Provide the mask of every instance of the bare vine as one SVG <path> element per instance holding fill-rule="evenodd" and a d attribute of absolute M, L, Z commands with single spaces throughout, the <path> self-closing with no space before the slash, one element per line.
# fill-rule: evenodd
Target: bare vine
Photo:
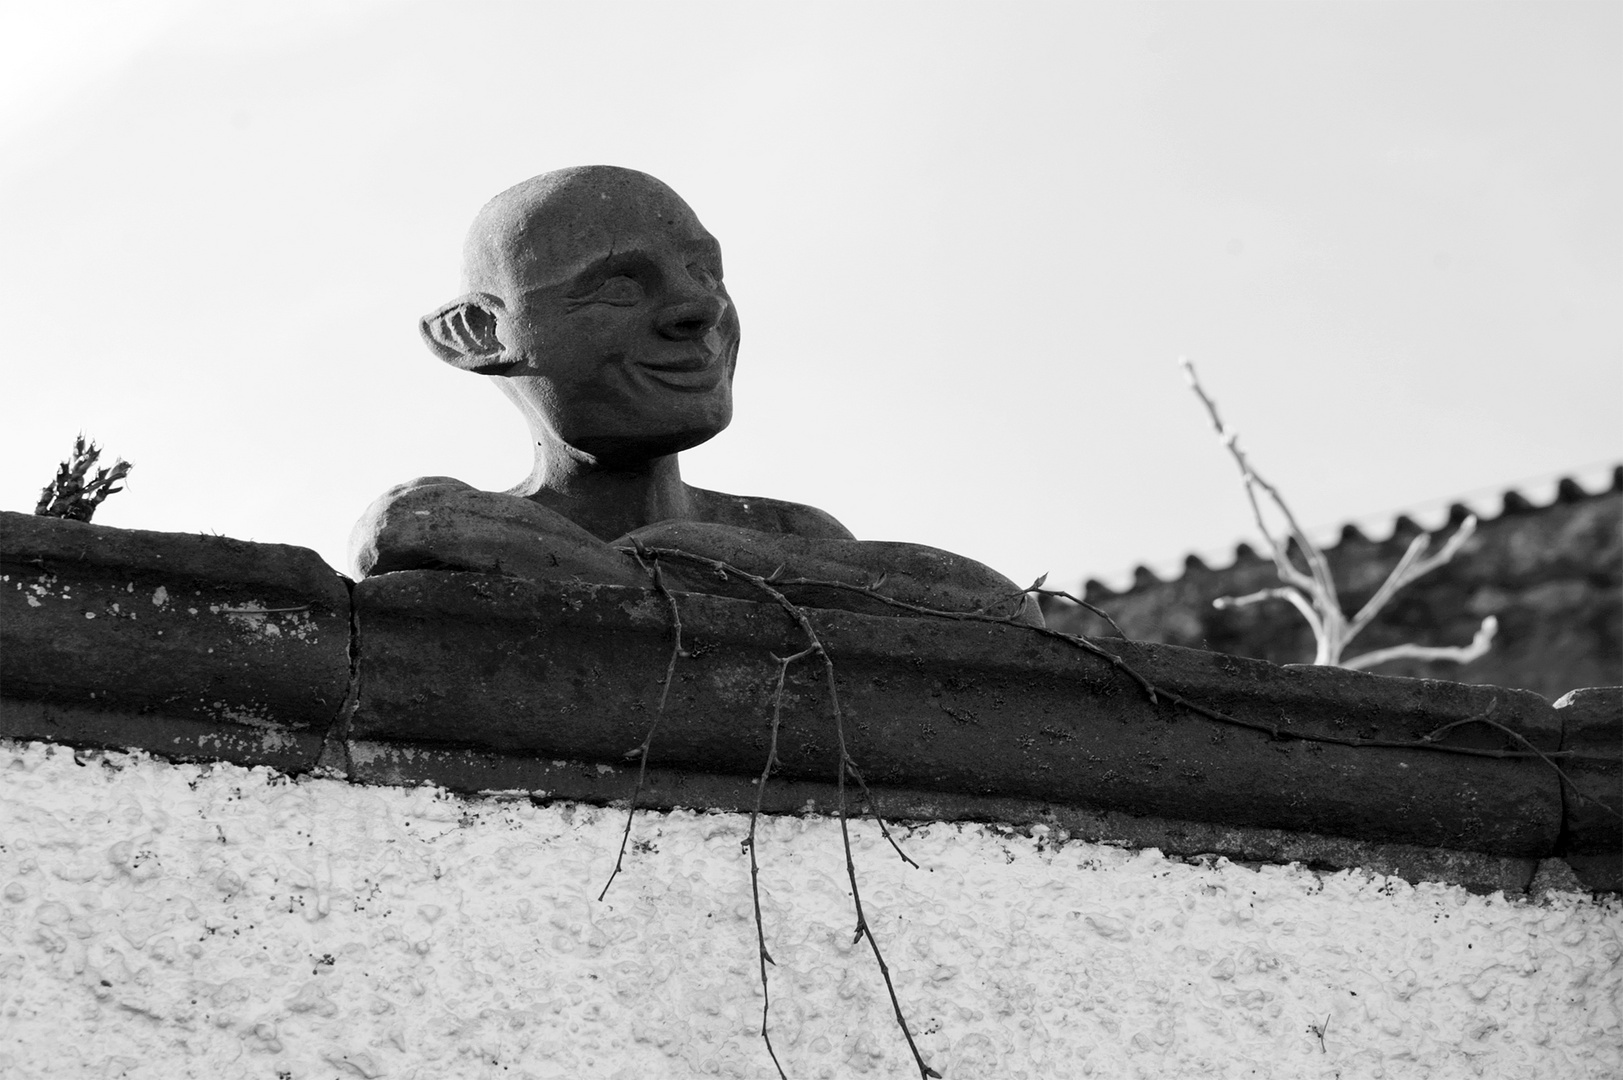
<path fill-rule="evenodd" d="M 615 865 L 598 898 L 601 903 L 621 868 L 638 799 L 645 782 L 648 757 L 653 740 L 664 714 L 678 659 L 685 654 L 682 645 L 682 627 L 679 608 L 673 594 L 666 587 L 661 570 L 655 561 L 650 571 L 655 588 L 667 601 L 672 617 L 674 640 L 663 683 L 658 707 L 653 721 L 643 742 L 625 755 L 628 759 L 634 757 L 639 760 L 638 779 L 632 795 Z"/>
<path fill-rule="evenodd" d="M 1623 818 L 1616 810 L 1579 790 L 1557 760 L 1601 760 L 1575 751 L 1543 751 L 1511 727 L 1492 719 L 1498 700 L 1493 698 L 1482 713 L 1450 722 L 1414 740 L 1377 739 L 1320 734 L 1234 716 L 1190 700 L 1151 682 L 1119 655 L 1084 636 L 1019 622 L 1017 604 L 1011 614 L 994 614 L 993 610 L 1027 595 L 1060 597 L 1085 606 L 1127 637 L 1107 613 L 1067 593 L 1044 588 L 1046 573 L 1026 588 L 985 609 L 965 612 L 935 609 L 878 592 L 883 579 L 863 586 L 835 580 L 783 576 L 783 567 L 764 577 L 726 562 L 673 548 L 651 548 L 634 539 L 633 547 L 618 549 L 633 556 L 650 574 L 656 591 L 665 598 L 672 616 L 673 642 L 656 715 L 642 743 L 625 754 L 640 763 L 613 872 L 598 899 L 602 900 L 620 870 L 645 776 L 650 749 L 665 711 L 678 659 L 684 656 L 680 609 L 660 570 L 661 559 L 686 562 L 750 584 L 786 613 L 805 637 L 806 647 L 786 657 L 772 656 L 779 668 L 773 693 L 769 743 L 743 848 L 748 849 L 758 966 L 763 995 L 761 1036 L 780 1079 L 788 1080 L 771 1042 L 768 964 L 776 965 L 767 947 L 760 901 L 757 829 L 768 781 L 779 764 L 777 753 L 783 695 L 789 666 L 812 656 L 821 658 L 839 754 L 837 794 L 842 844 L 856 917 L 853 944 L 866 937 L 880 970 L 893 1011 L 922 1079 L 942 1076 L 925 1062 L 905 1018 L 892 978 L 862 904 L 850 838 L 846 779 L 855 779 L 883 836 L 904 862 L 918 868 L 893 837 L 862 774 L 848 750 L 833 663 L 805 608 L 791 601 L 781 589 L 809 587 L 859 594 L 897 609 L 930 618 L 1009 625 L 1062 642 L 1103 661 L 1132 681 L 1153 705 L 1163 702 L 1212 721 L 1265 733 L 1274 738 L 1361 748 L 1405 749 L 1501 759 L 1536 759 L 1548 766 L 1580 801 L 1592 803 L 1610 815 Z M 1484 724 L 1525 747 L 1524 751 L 1444 745 L 1441 741 L 1449 732 L 1468 724 Z M 1387 585 L 1401 576 L 1395 570 Z"/>
<path fill-rule="evenodd" d="M 1245 719 L 1211 708 L 1151 682 L 1119 656 L 1089 638 L 1046 627 L 1020 623 L 1012 616 L 994 615 L 984 611 L 958 612 L 935 609 L 881 594 L 872 588 L 838 581 L 806 578 L 777 578 L 780 586 L 812 586 L 864 595 L 892 607 L 928 617 L 1008 625 L 1060 641 L 1103 660 L 1134 682 L 1153 705 L 1163 701 L 1212 721 L 1265 733 L 1275 739 L 1322 743 L 1357 748 L 1401 749 L 1500 759 L 1537 759 L 1547 764 L 1582 801 L 1591 802 L 1614 816 L 1622 816 L 1605 804 L 1579 791 L 1569 775 L 1557 763 L 1557 759 L 1580 761 L 1609 761 L 1614 759 L 1570 750 L 1541 751 L 1518 732 L 1489 718 L 1497 705 L 1492 701 L 1483 713 L 1447 724 L 1416 739 L 1399 740 L 1352 737 L 1302 731 L 1283 725 Z M 1439 741 L 1449 730 L 1471 723 L 1482 723 L 1503 732 L 1525 746 L 1526 750 L 1505 750 L 1447 745 Z M 1043 593 L 1041 577 L 1025 592 Z M 662 555 L 681 556 L 686 554 L 661 548 Z"/>
<path fill-rule="evenodd" d="M 757 855 L 757 826 L 763 803 L 766 786 L 773 770 L 778 766 L 777 747 L 781 721 L 781 705 L 788 668 L 793 663 L 813 654 L 815 650 L 809 647 L 788 657 L 773 657 L 779 666 L 773 701 L 772 719 L 767 759 L 757 784 L 756 800 L 751 812 L 748 835 L 743 845 L 749 851 L 752 899 L 758 947 L 758 961 L 763 997 L 761 1036 L 780 1078 L 788 1080 L 772 1045 L 769 1032 L 770 993 L 766 965 L 775 962 L 767 950 L 764 935 L 764 923 L 760 908 L 759 867 Z"/>
<path fill-rule="evenodd" d="M 848 750 L 833 663 L 805 609 L 793 603 L 766 577 L 750 573 L 731 564 L 671 548 L 651 548 L 635 541 L 633 548 L 621 549 L 650 568 L 657 587 L 668 599 L 674 617 L 678 614 L 675 600 L 663 583 L 658 560 L 666 557 L 703 566 L 724 577 L 735 576 L 764 593 L 794 621 L 806 639 L 808 647 L 786 659 L 775 658 L 781 667 L 774 697 L 772 740 L 752 816 L 748 843 L 751 853 L 752 889 L 764 1002 L 761 1034 L 780 1076 L 785 1076 L 769 1038 L 766 963 L 772 962 L 766 949 L 759 903 L 758 868 L 755 852 L 755 828 L 764 793 L 765 782 L 776 762 L 776 742 L 785 677 L 790 662 L 813 655 L 821 657 L 840 759 L 837 774 L 837 799 L 843 851 L 857 920 L 852 943 L 866 938 L 882 975 L 896 1019 L 923 1080 L 942 1076 L 925 1062 L 907 1023 L 889 969 L 863 909 L 850 840 L 846 782 L 848 776 L 856 781 L 883 836 L 904 862 L 916 868 L 918 864 L 903 851 L 880 814 L 877 801 Z M 676 662 L 681 653 L 679 622 L 677 640 L 667 671 L 658 712 L 643 743 L 627 755 L 640 757 L 639 778 L 628 809 L 627 821 L 611 882 L 618 872 L 645 775 L 648 750 L 663 714 Z"/>

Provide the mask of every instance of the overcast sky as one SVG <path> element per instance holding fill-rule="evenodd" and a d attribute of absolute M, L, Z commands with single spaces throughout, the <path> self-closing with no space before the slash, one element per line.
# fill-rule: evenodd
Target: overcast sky
<path fill-rule="evenodd" d="M 1023 582 L 1046 570 L 1062 586 L 1199 551 L 1217 559 L 1252 530 L 1235 475 L 1175 365 L 1189 354 L 1262 470 L 1319 526 L 1364 517 L 1382 532 L 1393 512 L 1623 460 L 1623 122 L 1623 4 L 1598 4 L 472 3 L 149 3 L 8 5 L 0 61 L 0 310 L 5 326 L 0 507 L 27 510 L 80 429 L 136 464 L 129 488 L 98 512 L 98 523 L 309 545 L 341 569 L 349 526 L 389 484 L 431 473 L 505 489 L 530 467 L 525 425 L 491 385 L 438 363 L 417 338 L 417 317 L 458 294 L 461 235 L 485 199 L 525 177 L 564 165 L 612 162 L 668 181 L 721 241 L 744 330 L 733 428 L 683 460 L 690 483 L 817 504 L 866 538 L 915 540 L 976 557 Z"/>

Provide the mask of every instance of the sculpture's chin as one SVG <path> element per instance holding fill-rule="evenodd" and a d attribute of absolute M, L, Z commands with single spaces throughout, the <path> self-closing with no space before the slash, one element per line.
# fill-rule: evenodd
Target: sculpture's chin
<path fill-rule="evenodd" d="M 727 414 L 689 425 L 639 433 L 622 431 L 601 436 L 579 435 L 567 440 L 573 448 L 592 458 L 600 465 L 611 467 L 629 466 L 655 458 L 679 453 L 708 441 L 727 427 L 730 420 L 730 407 Z"/>
<path fill-rule="evenodd" d="M 563 385 L 551 378 L 535 376 L 507 377 L 495 379 L 502 392 L 522 410 L 538 443 L 559 443 L 605 466 L 620 467 L 676 453 L 701 444 L 726 429 L 732 419 L 731 361 L 722 369 L 671 365 L 669 370 L 628 364 L 613 368 L 609 377 Z"/>

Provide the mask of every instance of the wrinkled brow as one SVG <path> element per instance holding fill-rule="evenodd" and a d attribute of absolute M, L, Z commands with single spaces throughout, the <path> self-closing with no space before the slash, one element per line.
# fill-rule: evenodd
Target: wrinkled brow
<path fill-rule="evenodd" d="M 692 239 L 680 245 L 680 250 L 685 254 L 697 253 L 710 255 L 719 259 L 721 255 L 721 246 L 715 238 L 707 235 Z"/>
<path fill-rule="evenodd" d="M 611 248 L 608 252 L 586 257 L 565 267 L 555 269 L 549 273 L 546 280 L 526 286 L 519 292 L 522 298 L 536 293 L 568 287 L 597 274 L 612 270 L 616 265 L 640 258 L 653 260 L 656 253 L 655 247 L 632 246 L 616 250 Z M 721 244 L 713 237 L 705 235 L 675 245 L 678 252 L 686 257 L 705 256 L 715 261 L 719 267 L 721 260 Z"/>

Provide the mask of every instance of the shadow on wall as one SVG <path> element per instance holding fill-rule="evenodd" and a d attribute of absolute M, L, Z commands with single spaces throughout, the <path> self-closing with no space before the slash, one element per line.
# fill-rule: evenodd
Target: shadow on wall
<path fill-rule="evenodd" d="M 1573 687 L 1623 684 L 1623 466 L 1619 466 L 1609 489 L 1592 495 L 1570 479 L 1562 480 L 1554 502 L 1538 508 L 1515 491 L 1506 492 L 1501 515 L 1483 523 L 1454 560 L 1399 592 L 1358 639 L 1356 653 L 1409 642 L 1426 645 L 1464 645 L 1486 615 L 1497 616 L 1500 632 L 1488 654 L 1466 665 L 1438 661 L 1396 660 L 1372 669 L 1379 674 L 1529 689 L 1553 700 Z M 1209 650 L 1284 664 L 1310 661 L 1315 649 L 1311 632 L 1299 613 L 1283 601 L 1219 610 L 1211 605 L 1217 597 L 1242 595 L 1279 584 L 1272 563 L 1242 543 L 1231 566 L 1214 570 L 1192 555 L 1181 578 L 1164 582 L 1141 566 L 1133 586 L 1120 594 L 1097 581 L 1086 582 L 1084 599 L 1109 611 L 1131 639 Z M 1347 610 L 1357 610 L 1376 590 L 1421 528 L 1407 517 L 1399 517 L 1389 538 L 1375 542 L 1349 524 L 1336 547 L 1325 551 Z M 1069 603 L 1044 603 L 1048 625 L 1069 632 L 1105 637 L 1115 633 L 1101 620 Z M 1437 540 L 1456 529 L 1470 511 L 1456 504 Z"/>

